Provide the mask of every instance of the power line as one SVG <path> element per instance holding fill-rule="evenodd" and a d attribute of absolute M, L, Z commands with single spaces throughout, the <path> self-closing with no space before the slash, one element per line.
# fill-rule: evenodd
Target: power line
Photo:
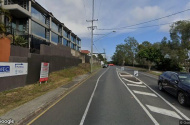
<path fill-rule="evenodd" d="M 98 49 L 95 44 L 93 44 L 97 51 L 100 53 L 100 51 Z"/>
<path fill-rule="evenodd" d="M 167 25 L 175 23 L 177 21 L 173 22 L 163 24 L 153 25 L 141 27 L 129 28 L 125 28 L 128 29 L 133 29 L 146 28 L 154 27 L 159 26 Z M 190 19 L 188 19 L 184 21 L 189 21 Z M 119 30 L 123 30 L 125 29 L 121 29 Z"/>
<path fill-rule="evenodd" d="M 85 0 L 82 0 L 83 2 L 84 9 L 85 13 L 85 17 L 87 17 L 86 12 Z"/>
<path fill-rule="evenodd" d="M 148 23 L 159 20 L 173 16 L 179 14 L 190 10 L 190 9 L 185 9 L 187 10 L 180 11 L 166 16 L 158 18 L 144 22 L 132 25 L 121 27 L 116 28 L 104 29 L 96 29 L 99 30 L 116 30 L 125 29 L 126 28 L 135 26 L 143 24 Z"/>

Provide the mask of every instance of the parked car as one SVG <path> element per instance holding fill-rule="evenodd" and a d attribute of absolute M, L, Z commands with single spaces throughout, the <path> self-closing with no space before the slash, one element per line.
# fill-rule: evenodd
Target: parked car
<path fill-rule="evenodd" d="M 190 74 L 188 73 L 174 72 L 169 71 L 165 72 L 159 76 L 158 83 L 158 87 L 160 91 L 163 91 L 164 90 L 173 95 L 177 97 L 179 103 L 182 105 L 190 104 Z"/>
<path fill-rule="evenodd" d="M 108 64 L 102 64 L 104 65 L 101 67 L 106 68 L 108 67 Z"/>

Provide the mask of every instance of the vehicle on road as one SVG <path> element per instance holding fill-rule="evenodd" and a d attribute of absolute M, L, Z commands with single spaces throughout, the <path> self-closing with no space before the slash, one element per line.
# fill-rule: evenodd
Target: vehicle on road
<path fill-rule="evenodd" d="M 108 66 L 108 64 L 103 64 L 102 66 L 103 68 L 107 68 Z"/>
<path fill-rule="evenodd" d="M 159 76 L 158 83 L 158 87 L 160 91 L 163 91 L 164 90 L 173 95 L 177 97 L 179 103 L 182 105 L 190 104 L 190 74 L 188 73 L 186 73 L 176 72 L 167 71 L 165 72 Z"/>
<path fill-rule="evenodd" d="M 109 66 L 114 66 L 114 64 L 109 64 Z"/>

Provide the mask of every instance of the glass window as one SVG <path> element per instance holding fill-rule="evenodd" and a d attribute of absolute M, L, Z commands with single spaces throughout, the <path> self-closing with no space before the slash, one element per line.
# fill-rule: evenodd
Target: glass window
<path fill-rule="evenodd" d="M 179 78 L 181 82 L 185 84 L 190 85 L 190 75 L 188 74 L 179 74 Z"/>
<path fill-rule="evenodd" d="M 70 47 L 70 41 L 67 41 L 67 45 L 65 45 Z"/>
<path fill-rule="evenodd" d="M 74 43 L 74 38 L 71 34 L 71 41 L 73 41 Z"/>
<path fill-rule="evenodd" d="M 58 32 L 59 30 L 59 26 L 52 21 L 51 25 L 52 23 L 51 27 L 52 29 Z"/>
<path fill-rule="evenodd" d="M 52 42 L 58 43 L 59 40 L 58 35 L 52 32 L 51 35 L 51 41 L 54 41 Z"/>
<path fill-rule="evenodd" d="M 46 17 L 41 13 L 39 11 L 32 7 L 31 9 L 32 17 L 33 17 L 39 20 L 43 23 L 46 24 Z"/>
<path fill-rule="evenodd" d="M 63 32 L 65 33 L 63 34 L 66 38 L 68 35 L 68 33 L 64 30 Z"/>
<path fill-rule="evenodd" d="M 171 80 L 174 81 L 178 80 L 177 76 L 174 74 L 171 76 Z"/>
<path fill-rule="evenodd" d="M 33 21 L 32 22 L 32 27 L 31 25 L 32 29 L 32 33 L 42 37 L 45 38 L 46 34 L 45 36 L 45 28 L 42 26 L 38 24 Z"/>
<path fill-rule="evenodd" d="M 65 39 L 63 39 L 63 43 L 66 47 L 67 45 L 67 40 Z"/>

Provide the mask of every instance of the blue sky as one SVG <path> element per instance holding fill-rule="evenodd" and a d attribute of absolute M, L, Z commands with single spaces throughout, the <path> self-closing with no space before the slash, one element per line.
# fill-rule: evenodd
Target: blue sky
<path fill-rule="evenodd" d="M 109 29 L 133 25 L 169 15 L 183 10 L 190 9 L 190 0 L 158 0 L 160 1 L 152 0 L 95 0 L 95 14 L 94 18 L 100 20 L 94 23 L 97 28 L 94 32 L 97 34 L 109 34 L 108 36 L 104 37 L 96 42 L 95 43 L 98 50 L 94 47 L 94 52 L 103 52 L 103 48 L 107 49 L 106 50 L 106 54 L 109 61 L 115 51 L 115 47 L 119 44 L 124 43 L 124 39 L 128 37 L 128 36 L 133 37 L 140 43 L 146 40 L 152 43 L 156 42 L 160 42 L 165 35 L 169 40 L 169 25 L 164 25 L 155 27 L 147 28 L 137 28 L 141 27 L 161 24 L 173 22 L 180 20 L 185 20 L 190 19 L 190 11 L 189 11 L 160 20 L 145 24 L 137 26 L 131 27 L 137 29 L 130 29 L 116 30 L 116 33 L 112 33 L 109 33 L 113 30 L 97 30 L 100 29 Z M 89 23 L 85 21 L 92 19 L 92 0 L 54 0 L 50 1 L 44 0 L 35 0 L 38 2 L 49 11 L 53 13 L 54 16 L 62 22 L 70 29 L 82 39 L 82 49 L 90 50 L 91 39 L 91 32 L 86 28 L 92 24 Z M 103 36 L 94 36 L 95 40 Z"/>

